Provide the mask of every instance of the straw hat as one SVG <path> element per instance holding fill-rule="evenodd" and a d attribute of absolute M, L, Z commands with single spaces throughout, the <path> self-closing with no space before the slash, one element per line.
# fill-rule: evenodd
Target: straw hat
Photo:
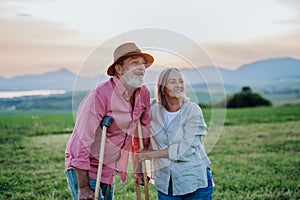
<path fill-rule="evenodd" d="M 145 66 L 147 68 L 153 63 L 154 59 L 150 54 L 144 53 L 137 47 L 135 43 L 124 43 L 116 48 L 114 52 L 114 63 L 108 67 L 110 68 L 107 69 L 107 73 L 109 76 L 113 76 L 115 73 L 115 65 L 119 63 L 120 61 L 124 60 L 129 57 L 134 56 L 140 56 L 144 58 L 146 63 Z"/>

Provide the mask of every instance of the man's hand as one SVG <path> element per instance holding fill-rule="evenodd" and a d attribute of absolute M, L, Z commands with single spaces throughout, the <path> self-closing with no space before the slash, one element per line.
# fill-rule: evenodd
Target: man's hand
<path fill-rule="evenodd" d="M 76 173 L 78 181 L 78 200 L 93 200 L 95 195 L 95 193 L 93 189 L 91 189 L 89 182 L 88 171 L 79 169 L 76 169 Z"/>
<path fill-rule="evenodd" d="M 144 182 L 145 184 L 144 180 L 143 175 L 142 173 L 136 173 L 134 174 L 135 182 L 138 183 L 140 185 L 144 186 Z M 151 181 L 150 180 L 150 177 L 147 176 L 147 182 Z"/>
<path fill-rule="evenodd" d="M 94 198 L 95 193 L 94 190 L 92 190 L 89 186 L 85 186 L 81 188 L 78 188 L 78 199 L 81 200 L 93 200 Z"/>

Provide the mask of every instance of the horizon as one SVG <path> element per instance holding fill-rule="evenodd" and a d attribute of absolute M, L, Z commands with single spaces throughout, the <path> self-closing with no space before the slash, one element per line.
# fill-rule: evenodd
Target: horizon
<path fill-rule="evenodd" d="M 186 68 L 182 69 L 186 82 L 187 91 L 192 91 L 192 94 L 208 91 L 210 95 L 214 94 L 214 98 L 218 98 L 220 94 L 232 94 L 239 91 L 244 86 L 249 86 L 255 91 L 276 99 L 276 104 L 282 102 L 299 102 L 300 87 L 298 87 L 300 71 L 300 59 L 289 58 L 284 58 L 261 60 L 246 64 L 235 70 L 214 69 L 214 66 L 204 66 L 196 68 Z M 96 74 L 92 77 L 85 77 L 80 74 L 76 74 L 64 68 L 51 72 L 46 72 L 40 75 L 35 74 L 19 76 L 11 79 L 0 78 L 1 84 L 0 98 L 9 98 L 25 96 L 44 95 L 48 96 L 51 93 L 59 93 L 69 91 L 76 94 L 81 91 L 88 91 L 93 88 L 99 83 L 110 78 L 105 74 Z M 146 72 L 144 82 L 149 88 L 153 89 L 153 82 L 160 72 L 150 69 Z M 191 97 L 194 101 L 198 96 L 192 95 Z"/>
<path fill-rule="evenodd" d="M 243 64 L 235 69 L 227 69 L 220 66 L 212 66 L 214 65 L 206 66 L 199 66 L 195 68 L 199 69 L 197 68 L 203 68 L 214 67 L 218 69 L 219 70 L 226 70 L 232 72 L 236 71 L 240 69 L 245 66 L 260 62 L 275 60 L 284 59 L 289 59 L 296 60 L 300 61 L 300 59 L 295 58 L 291 57 L 283 57 L 279 58 L 275 58 L 265 59 L 255 61 L 248 63 Z M 67 68 L 59 68 L 52 71 L 48 71 L 40 73 L 39 74 L 35 73 L 29 74 L 31 73 L 21 75 L 17 75 L 12 77 L 4 77 L 0 75 L 0 78 L 7 79 L 12 79 L 25 76 L 40 76 L 52 73 L 54 73 L 62 71 L 66 71 L 75 75 L 78 73 L 74 72 Z M 194 69 L 192 68 L 183 66 L 179 66 L 181 67 L 177 67 L 181 70 L 190 69 Z M 91 78 L 95 76 L 95 75 L 91 76 L 80 76 L 88 78 L 91 77 Z M 155 69 L 151 71 L 156 71 Z"/>
<path fill-rule="evenodd" d="M 18 1 L 2 0 L 0 4 L 0 77 L 9 78 L 31 74 L 42 74 L 57 71 L 61 69 L 67 69 L 73 73 L 78 72 L 89 55 L 97 48 L 113 38 L 131 31 L 146 28 L 153 28 L 170 30 L 189 38 L 203 48 L 209 59 L 203 59 L 203 63 L 197 63 L 197 66 L 207 66 L 209 61 L 219 68 L 227 70 L 235 70 L 243 65 L 261 60 L 291 57 L 295 59 L 300 59 L 300 22 L 300 1 L 268 0 L 262 2 L 258 0 L 243 2 L 236 0 L 229 0 L 225 2 L 214 0 L 186 2 L 173 0 L 144 2 L 133 0 L 132 4 L 115 0 L 103 3 L 95 0 L 90 0 L 86 2 L 66 0 L 56 1 Z M 183 66 L 187 63 L 169 51 L 159 52 L 156 48 L 152 52 L 155 56 L 155 64 L 163 65 Z M 100 60 L 112 60 L 114 46 L 106 46 L 107 53 L 110 57 L 101 57 Z M 200 56 L 196 53 L 182 45 L 182 52 L 187 53 L 192 57 Z M 94 74 L 93 70 L 85 70 L 84 75 L 89 76 Z M 172 3 L 172 12 L 165 9 Z M 110 15 L 115 11 L 117 15 Z M 100 66 L 94 65 L 93 69 Z M 147 5 L 147 10 L 143 9 Z"/>

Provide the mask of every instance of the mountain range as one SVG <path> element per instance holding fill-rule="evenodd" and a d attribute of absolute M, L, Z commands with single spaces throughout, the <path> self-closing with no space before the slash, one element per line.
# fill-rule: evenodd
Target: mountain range
<path fill-rule="evenodd" d="M 292 58 L 279 58 L 273 59 L 262 60 L 248 64 L 243 65 L 235 70 L 228 70 L 211 66 L 200 67 L 193 69 L 183 68 L 182 71 L 187 82 L 194 87 L 204 87 L 208 84 L 221 84 L 223 80 L 225 87 L 229 90 L 235 90 L 235 88 L 240 88 L 245 85 L 266 90 L 269 89 L 285 88 L 300 89 L 300 60 Z M 74 87 L 81 90 L 88 90 L 95 86 L 99 80 L 103 81 L 109 78 L 105 76 L 101 77 L 77 77 L 76 75 L 65 69 L 61 69 L 61 70 L 40 75 L 31 75 L 19 76 L 11 78 L 4 78 L 0 77 L 0 91 L 12 91 L 35 90 L 61 90 L 72 91 Z M 153 85 L 159 72 L 153 71 L 151 68 L 146 71 L 145 82 Z"/>

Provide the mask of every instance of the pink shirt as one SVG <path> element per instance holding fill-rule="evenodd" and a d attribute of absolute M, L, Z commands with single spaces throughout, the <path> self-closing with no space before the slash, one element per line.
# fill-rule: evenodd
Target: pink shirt
<path fill-rule="evenodd" d="M 150 116 L 150 94 L 149 89 L 145 86 L 138 88 L 135 93 L 135 98 L 134 107 L 133 109 L 126 89 L 116 76 L 96 87 L 96 89 L 90 91 L 82 101 L 78 109 L 75 127 L 67 145 L 65 163 L 67 169 L 75 168 L 89 171 L 89 177 L 97 179 L 98 162 L 102 130 L 99 126 L 101 121 L 104 116 L 113 116 L 113 121 L 107 130 L 106 137 L 104 158 L 102 172 L 101 182 L 108 184 L 112 184 L 115 172 L 119 172 L 121 180 L 125 183 L 129 155 L 132 145 L 132 135 L 137 136 L 137 124 L 140 119 L 144 138 L 149 138 Z M 149 139 L 144 139 L 145 148 L 149 147 Z"/>

